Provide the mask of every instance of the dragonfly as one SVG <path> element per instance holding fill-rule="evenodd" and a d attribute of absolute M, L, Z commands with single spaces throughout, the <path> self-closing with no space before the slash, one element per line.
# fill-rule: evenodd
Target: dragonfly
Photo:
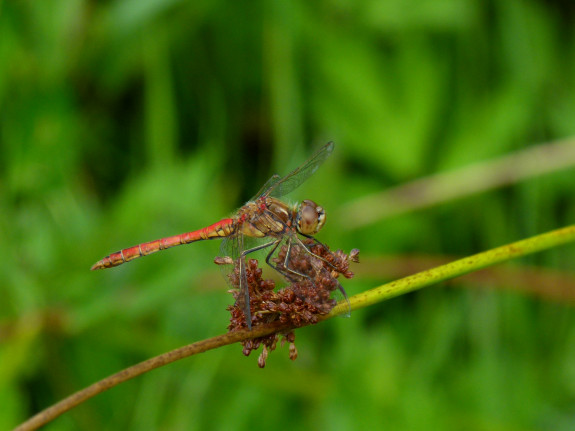
<path fill-rule="evenodd" d="M 220 249 L 220 254 L 238 265 L 240 277 L 240 293 L 237 300 L 243 311 L 249 329 L 251 329 L 251 314 L 246 275 L 246 256 L 251 253 L 268 248 L 270 249 L 266 259 L 267 264 L 281 273 L 286 279 L 291 280 L 298 276 L 308 277 L 304 274 L 290 273 L 289 265 L 285 263 L 280 268 L 270 260 L 280 245 L 285 243 L 289 249 L 296 242 L 311 255 L 325 261 L 312 253 L 299 237 L 310 238 L 320 244 L 314 237 L 324 226 L 326 219 L 325 209 L 313 201 L 306 199 L 295 205 L 290 205 L 279 199 L 294 190 L 311 177 L 332 153 L 334 148 L 334 142 L 328 142 L 311 156 L 307 161 L 284 177 L 275 174 L 268 180 L 256 195 L 236 211 L 234 215 L 198 230 L 139 244 L 110 254 L 93 265 L 90 270 L 111 268 L 144 256 L 173 247 L 204 240 L 223 239 Z M 339 290 L 343 296 L 347 300 L 343 287 L 337 282 Z M 289 260 L 289 250 L 285 259 Z M 310 262 L 315 259 L 310 256 Z"/>

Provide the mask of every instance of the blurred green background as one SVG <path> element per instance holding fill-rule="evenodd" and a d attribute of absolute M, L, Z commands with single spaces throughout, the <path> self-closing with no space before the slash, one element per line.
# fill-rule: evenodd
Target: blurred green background
<path fill-rule="evenodd" d="M 229 214 L 252 196 L 272 173 L 286 174 L 328 140 L 337 142 L 333 157 L 289 199 L 313 198 L 327 208 L 328 222 L 318 238 L 334 248 L 360 248 L 363 263 L 354 267 L 358 277 L 343 284 L 351 295 L 450 258 L 467 255 L 573 223 L 575 183 L 572 170 L 553 171 L 500 188 L 357 225 L 353 219 L 372 211 L 353 206 L 356 200 L 429 175 L 461 169 L 575 133 L 575 5 L 572 1 L 384 0 L 265 1 L 245 2 L 153 0 L 100 1 L 76 0 L 0 1 L 0 406 L 0 429 L 7 429 L 75 391 L 121 369 L 171 349 L 225 332 L 229 317 L 225 309 L 231 298 L 213 260 L 220 245 L 215 241 L 175 248 L 108 271 L 89 272 L 90 265 L 110 252 L 138 243 L 199 228 Z M 513 276 L 457 280 L 354 312 L 350 319 L 335 319 L 295 332 L 299 358 L 291 363 L 286 347 L 272 353 L 264 370 L 257 368 L 257 354 L 245 358 L 236 344 L 173 364 L 106 392 L 53 422 L 46 430 L 347 429 L 448 430 L 575 430 L 575 315 L 572 306 L 575 246 L 565 246 L 505 265 Z M 551 290 L 565 287 L 564 295 L 550 295 Z"/>

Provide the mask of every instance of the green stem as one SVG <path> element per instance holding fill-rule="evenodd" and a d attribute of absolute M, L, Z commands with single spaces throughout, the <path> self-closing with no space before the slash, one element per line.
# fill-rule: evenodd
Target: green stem
<path fill-rule="evenodd" d="M 452 262 L 381 286 L 350 297 L 351 308 L 355 310 L 406 293 L 514 258 L 530 254 L 570 242 L 575 240 L 575 225 L 573 225 L 500 247 Z M 229 333 L 182 347 L 147 360 L 126 369 L 104 379 L 74 394 L 41 412 L 16 428 L 19 431 L 34 430 L 46 424 L 67 411 L 100 393 L 151 370 L 199 353 L 244 340 L 293 329 L 293 327 L 276 323 L 256 327 L 251 331 L 246 330 Z M 347 306 L 338 305 L 328 315 L 322 316 L 322 320 L 347 312 Z"/>
<path fill-rule="evenodd" d="M 350 298 L 350 302 L 352 310 L 361 308 L 443 281 L 450 279 L 475 271 L 512 259 L 534 253 L 570 242 L 575 241 L 575 225 L 572 225 L 483 252 L 428 270 L 391 282 L 358 294 Z M 341 304 L 332 309 L 334 310 L 323 318 L 329 318 L 346 312 L 348 308 Z"/>

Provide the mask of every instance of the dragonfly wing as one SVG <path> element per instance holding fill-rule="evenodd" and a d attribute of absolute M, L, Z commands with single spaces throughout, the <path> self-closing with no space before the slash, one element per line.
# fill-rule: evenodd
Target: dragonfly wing
<path fill-rule="evenodd" d="M 333 142 L 329 142 L 321 148 L 309 159 L 302 165 L 281 179 L 274 176 L 269 180 L 261 191 L 261 195 L 268 195 L 274 197 L 280 197 L 285 195 L 296 189 L 312 175 L 316 172 L 319 167 L 331 154 L 333 152 L 334 146 Z"/>
<path fill-rule="evenodd" d="M 239 290 L 236 297 L 236 305 L 242 309 L 246 318 L 247 327 L 251 329 L 250 295 L 247 277 L 246 264 L 246 260 L 257 257 L 259 251 L 259 255 L 265 257 L 263 253 L 267 247 L 273 245 L 269 237 L 253 238 L 241 234 L 237 234 L 230 237 L 224 238 L 220 248 L 220 257 L 230 257 L 232 260 L 227 264 L 221 266 L 223 274 L 231 288 Z M 242 253 L 246 253 L 245 258 L 242 260 Z M 249 251 L 255 251 L 254 255 Z"/>
<path fill-rule="evenodd" d="M 218 263 L 220 266 L 221 274 L 230 288 L 237 288 L 237 279 L 234 275 L 237 259 L 240 253 L 239 238 L 237 234 L 223 239 L 220 246 L 219 258 L 230 258 L 229 261 L 222 261 L 222 263 Z"/>
<path fill-rule="evenodd" d="M 232 235 L 224 238 L 220 246 L 220 256 L 225 257 L 227 256 L 235 260 L 239 257 L 241 253 L 240 246 L 240 239 L 241 233 L 236 235 Z"/>
<path fill-rule="evenodd" d="M 254 201 L 256 200 L 270 190 L 273 189 L 276 184 L 280 181 L 281 177 L 280 175 L 276 174 L 274 174 L 264 185 L 258 192 L 250 201 Z"/>
<path fill-rule="evenodd" d="M 245 259 L 241 259 L 242 253 L 244 249 L 244 235 L 238 234 L 225 238 L 220 247 L 220 253 L 221 257 L 229 257 L 234 260 L 230 264 L 222 265 L 222 272 L 231 288 L 240 288 L 236 300 L 236 305 L 243 310 L 248 328 L 251 329 L 251 314 L 249 296 L 249 290 L 247 282 L 246 266 Z"/>

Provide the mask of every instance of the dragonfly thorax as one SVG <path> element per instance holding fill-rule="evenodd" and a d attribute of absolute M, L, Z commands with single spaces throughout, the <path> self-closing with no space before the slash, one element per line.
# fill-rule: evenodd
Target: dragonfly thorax
<path fill-rule="evenodd" d="M 296 224 L 298 232 L 304 235 L 314 235 L 321 230 L 325 223 L 326 217 L 324 209 L 311 200 L 303 200 L 299 206 L 296 218 Z"/>

